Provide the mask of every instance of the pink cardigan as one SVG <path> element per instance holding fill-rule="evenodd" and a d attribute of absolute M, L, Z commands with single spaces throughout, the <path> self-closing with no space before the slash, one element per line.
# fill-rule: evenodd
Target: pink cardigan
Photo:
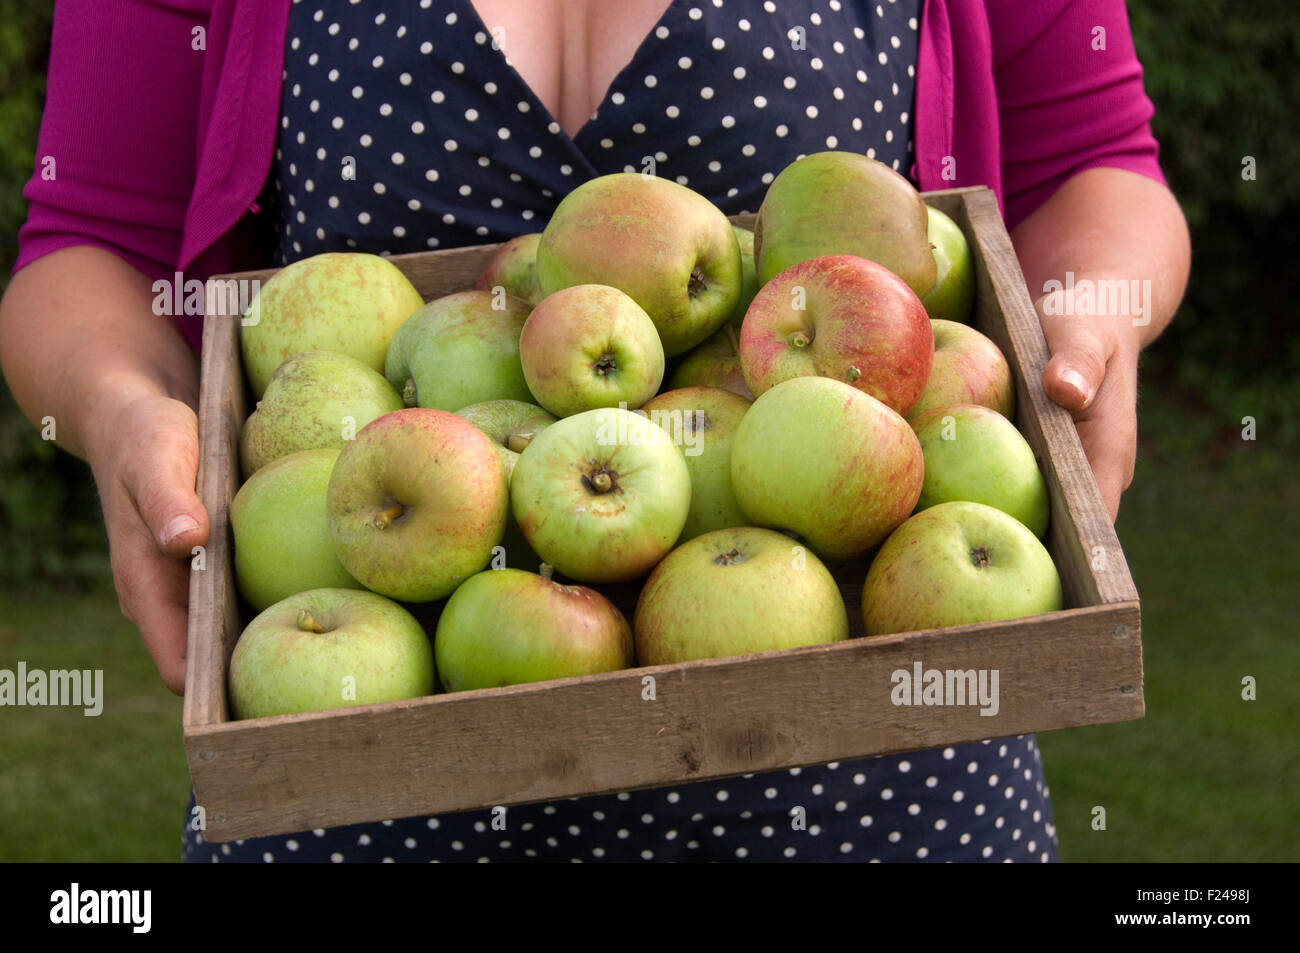
<path fill-rule="evenodd" d="M 267 265 L 249 258 L 245 244 L 256 200 L 269 174 L 276 136 L 289 0 L 61 0 L 56 6 L 46 103 L 33 177 L 24 190 L 31 211 L 20 233 L 16 270 L 55 250 L 74 245 L 97 245 L 121 256 L 154 281 L 182 270 L 187 278 Z M 1035 209 L 1070 175 L 1097 165 L 1123 168 L 1163 182 L 1149 121 L 1154 110 L 1144 91 L 1123 0 L 1032 0 L 924 0 L 916 81 L 914 180 L 925 190 L 986 183 L 997 193 L 1011 228 Z M 202 318 L 178 318 L 189 341 L 198 347 Z M 203 50 L 194 36 L 203 27 Z"/>

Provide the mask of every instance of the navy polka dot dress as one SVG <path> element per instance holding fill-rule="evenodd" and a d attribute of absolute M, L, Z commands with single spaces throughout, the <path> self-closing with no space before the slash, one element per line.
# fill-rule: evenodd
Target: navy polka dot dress
<path fill-rule="evenodd" d="M 280 265 L 322 252 L 352 250 L 389 254 L 498 241 L 541 229 L 567 191 L 595 176 L 621 171 L 650 171 L 695 189 L 729 214 L 757 210 L 774 175 L 801 155 L 831 149 L 862 152 L 905 173 L 911 168 L 911 125 L 920 0 L 868 3 L 845 0 L 675 0 L 651 30 L 587 123 L 570 138 L 523 81 L 468 0 L 348 3 L 296 0 L 289 20 L 280 127 L 272 177 Z M 1057 837 L 1034 736 L 1018 736 L 919 752 L 648 790 L 509 808 L 502 823 L 489 810 L 386 821 L 216 845 L 186 827 L 183 857 L 189 861 L 709 861 L 1055 861 Z"/>

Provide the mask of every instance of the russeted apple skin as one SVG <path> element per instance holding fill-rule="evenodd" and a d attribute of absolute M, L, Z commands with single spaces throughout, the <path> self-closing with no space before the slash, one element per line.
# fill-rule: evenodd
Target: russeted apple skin
<path fill-rule="evenodd" d="M 830 151 L 804 156 L 781 171 L 769 187 L 755 222 L 755 263 L 760 286 L 795 264 L 825 255 L 852 254 L 878 262 L 903 279 L 917 295 L 925 295 L 934 286 L 938 269 L 929 243 L 927 206 L 909 181 L 887 165 L 857 153 Z"/>
<path fill-rule="evenodd" d="M 1060 579 L 1049 553 L 1038 539 L 1018 521 L 993 507 L 971 502 L 951 502 L 929 508 L 912 516 L 885 541 L 872 561 L 863 587 L 863 615 L 867 636 L 982 622 L 1015 619 L 1055 611 L 1063 607 Z"/>
<path fill-rule="evenodd" d="M 658 330 L 665 353 L 670 356 L 684 352 L 704 340 L 730 318 L 740 296 L 742 276 L 741 255 L 737 239 L 726 216 L 701 195 L 670 180 L 636 173 L 618 173 L 595 178 L 575 188 L 561 201 L 543 233 L 537 254 L 538 279 L 544 295 L 578 284 L 605 284 L 618 288 L 634 299 L 647 313 Z M 691 294 L 692 272 L 699 269 L 703 285 Z"/>
<path fill-rule="evenodd" d="M 434 300 L 416 310 L 398 330 L 388 350 L 385 369 L 387 379 L 409 405 L 452 412 L 470 404 L 496 399 L 533 400 L 525 381 L 519 355 L 519 337 L 532 306 L 522 299 L 475 290 L 450 294 Z"/>
<path fill-rule="evenodd" d="M 535 306 L 543 297 L 538 283 L 536 271 L 536 250 L 541 237 L 541 232 L 517 236 L 501 245 L 480 274 L 475 284 L 475 290 L 490 291 L 497 287 L 503 288 L 506 294 L 522 299 Z"/>
<path fill-rule="evenodd" d="M 638 665 L 657 665 L 838 642 L 850 636 L 846 608 L 834 577 L 814 555 L 790 537 L 767 529 L 740 526 L 707 533 L 679 546 L 651 572 L 638 601 L 633 624 Z"/>
<path fill-rule="evenodd" d="M 401 606 L 381 596 L 363 590 L 324 588 L 295 594 L 267 608 L 250 622 L 237 642 L 231 660 L 229 682 L 232 709 L 237 719 L 293 714 L 420 697 L 433 694 L 436 676 L 432 646 L 418 621 Z M 298 623 L 304 609 L 323 632 L 304 630 Z M 344 694 L 347 687 L 354 689 L 355 699 Z"/>
<path fill-rule="evenodd" d="M 566 287 L 547 296 L 526 318 L 519 342 L 520 357 L 527 386 L 538 403 L 557 416 L 565 417 L 600 407 L 638 407 L 657 393 L 664 376 L 665 354 L 654 324 L 641 306 L 623 291 L 606 285 L 590 284 Z"/>
<path fill-rule="evenodd" d="M 825 560 L 838 561 L 865 554 L 907 518 L 918 500 L 923 480 L 923 458 L 918 440 L 903 418 L 876 399 L 844 383 L 823 377 L 800 377 L 781 383 L 757 398 L 740 423 L 732 448 L 732 485 L 742 510 L 754 525 L 792 531 L 805 540 Z"/>
<path fill-rule="evenodd" d="M 310 257 L 286 266 L 263 284 L 240 328 L 243 367 L 255 397 L 261 398 L 274 371 L 288 358 L 302 352 L 321 349 L 345 353 L 383 374 L 388 346 L 402 323 L 424 302 L 410 281 L 389 261 L 375 254 L 330 252 Z"/>
<path fill-rule="evenodd" d="M 1015 391 L 1007 359 L 995 343 L 976 329 L 956 322 L 939 319 L 931 319 L 934 341 L 934 359 L 926 386 L 907 416 L 911 420 L 929 411 L 957 404 L 979 404 L 994 410 L 1011 420 L 1015 411 Z"/>
<path fill-rule="evenodd" d="M 669 389 L 676 389 L 699 386 L 722 388 L 751 401 L 755 398 L 745 381 L 739 351 L 739 326 L 725 326 L 685 355 L 675 369 L 669 381 Z"/>
<path fill-rule="evenodd" d="M 818 375 L 848 383 L 905 415 L 921 395 L 930 376 L 934 350 L 933 331 L 923 306 L 908 286 L 886 268 L 864 258 L 848 255 L 829 255 L 801 262 L 777 275 L 764 285 L 749 308 L 739 341 L 743 373 L 750 389 L 757 397 L 780 382 L 799 376 Z"/>
<path fill-rule="evenodd" d="M 246 479 L 273 460 L 304 449 L 343 448 L 345 428 L 354 433 L 379 416 L 403 408 L 402 400 L 383 375 L 363 363 L 341 353 L 319 350 L 295 355 L 279 365 L 255 409 L 244 424 L 240 436 L 241 469 Z"/>
<path fill-rule="evenodd" d="M 531 548 L 562 575 L 583 583 L 625 582 L 643 575 L 669 552 L 681 533 L 689 511 L 691 495 L 690 477 L 681 449 L 671 443 L 666 433 L 645 417 L 618 408 L 602 408 L 563 419 L 540 432 L 519 457 L 511 482 L 511 501 L 514 515 Z M 599 493 L 594 479 L 602 474 L 611 481 L 611 490 Z"/>
<path fill-rule="evenodd" d="M 941 210 L 927 205 L 929 221 L 928 231 L 937 267 L 935 285 L 921 298 L 930 318 L 964 323 L 970 321 L 975 293 L 975 276 L 973 262 L 968 242 L 957 224 Z"/>
<path fill-rule="evenodd" d="M 634 665 L 632 630 L 622 613 L 606 598 L 588 587 L 559 584 L 538 574 L 508 568 L 483 571 L 466 581 L 449 599 L 439 619 L 434 645 L 437 668 L 443 687 L 450 692 L 520 684 L 621 670 Z"/>
<path fill-rule="evenodd" d="M 422 602 L 443 598 L 486 565 L 504 533 L 509 496 L 505 472 L 492 441 L 474 425 L 453 414 L 432 409 L 410 408 L 382 416 L 363 429 L 341 452 L 326 492 L 331 534 L 342 565 L 368 589 L 401 601 Z"/>

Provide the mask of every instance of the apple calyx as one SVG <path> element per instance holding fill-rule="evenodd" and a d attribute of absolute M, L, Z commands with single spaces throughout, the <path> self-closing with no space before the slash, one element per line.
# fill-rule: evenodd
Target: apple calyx
<path fill-rule="evenodd" d="M 810 344 L 812 339 L 808 334 L 801 330 L 793 332 L 788 339 L 791 347 L 798 349 L 806 347 Z"/>
<path fill-rule="evenodd" d="M 862 371 L 857 367 L 850 364 L 845 373 L 845 381 L 850 384 L 854 383 L 862 377 Z"/>
<path fill-rule="evenodd" d="M 551 564 L 543 562 L 539 567 L 538 574 L 544 579 L 548 581 L 552 581 L 554 568 Z"/>
<path fill-rule="evenodd" d="M 992 553 L 990 548 L 986 546 L 977 546 L 971 548 L 969 554 L 972 564 L 978 568 L 986 568 L 992 564 Z"/>
<path fill-rule="evenodd" d="M 309 609 L 304 608 L 299 610 L 296 623 L 299 630 L 317 633 L 323 633 L 328 631 L 314 616 Z"/>
<path fill-rule="evenodd" d="M 698 298 L 707 288 L 704 273 L 698 265 L 693 268 L 688 283 L 688 296 L 692 299 Z"/>
<path fill-rule="evenodd" d="M 606 377 L 618 370 L 617 360 L 614 354 L 610 352 L 604 352 L 593 365 L 593 369 L 597 376 Z"/>
<path fill-rule="evenodd" d="M 716 564 L 722 566 L 736 565 L 747 560 L 748 556 L 737 549 L 733 547 L 730 551 L 717 555 L 712 561 Z"/>
<path fill-rule="evenodd" d="M 402 393 L 402 399 L 406 407 L 416 407 L 418 402 L 418 398 L 416 386 L 413 378 L 408 378 L 403 386 Z"/>
<path fill-rule="evenodd" d="M 375 518 L 373 522 L 374 528 L 382 530 L 387 529 L 393 521 L 401 517 L 404 512 L 404 508 L 401 503 L 396 503 L 380 512 Z"/>

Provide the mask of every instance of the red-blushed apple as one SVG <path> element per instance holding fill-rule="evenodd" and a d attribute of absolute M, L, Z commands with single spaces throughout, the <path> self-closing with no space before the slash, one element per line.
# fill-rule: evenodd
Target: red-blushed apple
<path fill-rule="evenodd" d="M 706 387 L 694 387 L 668 391 L 655 397 L 641 408 L 651 421 L 661 427 L 683 451 L 692 487 L 690 510 L 678 544 L 705 533 L 724 528 L 748 525 L 749 521 L 740 509 L 731 486 L 731 448 L 737 429 L 751 402 L 729 391 Z"/>
<path fill-rule="evenodd" d="M 578 284 L 607 284 L 626 292 L 646 311 L 658 330 L 666 355 L 679 354 L 701 342 L 728 320 L 740 296 L 742 276 L 741 259 L 737 238 L 726 216 L 702 196 L 671 180 L 634 173 L 619 173 L 597 177 L 578 186 L 561 201 L 543 233 L 537 254 L 538 279 L 544 295 Z"/>
<path fill-rule="evenodd" d="M 789 537 L 767 529 L 740 526 L 707 533 L 679 546 L 653 570 L 639 597 L 634 622 L 637 664 L 647 666 L 800 647 L 842 641 L 849 637 L 847 612 L 835 579 L 817 557 Z"/>
<path fill-rule="evenodd" d="M 542 298 L 536 272 L 536 252 L 542 233 L 532 233 L 515 237 L 502 244 L 480 274 L 475 284 L 475 290 L 491 291 L 499 287 L 508 295 L 522 299 L 535 306 Z"/>
<path fill-rule="evenodd" d="M 668 385 L 670 389 L 700 386 L 724 389 L 752 401 L 753 395 L 745 381 L 739 353 L 739 333 L 736 327 L 728 324 L 684 356 L 672 374 Z"/>
<path fill-rule="evenodd" d="M 541 431 L 521 454 L 509 485 L 514 516 L 533 550 L 562 574 L 579 582 L 622 582 L 641 576 L 668 553 L 680 535 L 689 513 L 691 494 L 690 477 L 681 448 L 673 445 L 668 434 L 645 417 L 620 408 L 602 408 L 563 419 Z"/>
<path fill-rule="evenodd" d="M 1015 416 L 1015 392 L 1008 362 L 996 344 L 973 327 L 945 320 L 931 320 L 934 342 L 934 358 L 928 381 L 920 396 L 907 415 L 911 419 L 929 411 L 956 404 L 978 404 L 991 408 L 1009 419 Z"/>
<path fill-rule="evenodd" d="M 237 719 L 299 713 L 421 697 L 432 694 L 436 683 L 433 651 L 419 622 L 403 607 L 379 595 L 362 590 L 323 588 L 295 594 L 267 608 L 249 623 L 236 644 L 230 663 L 229 685 L 232 708 Z"/>
<path fill-rule="evenodd" d="M 550 294 L 534 309 L 523 326 L 519 347 L 525 380 L 536 401 L 556 416 L 565 417 L 600 407 L 639 406 L 657 392 L 664 376 L 665 356 L 655 325 L 646 313 L 631 297 L 616 288 L 595 284 L 570 286 Z"/>
<path fill-rule="evenodd" d="M 862 602 L 866 634 L 878 635 L 989 621 L 1013 619 L 1055 611 L 1062 607 L 1062 592 L 1058 573 L 1047 550 L 1022 523 L 997 509 L 977 502 L 950 502 L 931 507 L 912 516 L 887 539 L 873 559 L 864 584 Z"/>
<path fill-rule="evenodd" d="M 934 349 L 933 334 L 923 306 L 908 286 L 881 265 L 852 255 L 834 255 L 808 260 L 781 272 L 764 285 L 749 308 L 740 337 L 741 363 L 748 386 L 757 397 L 775 385 L 798 376 L 820 375 L 847 383 L 905 415 L 921 394 L 930 375 Z"/>
<path fill-rule="evenodd" d="M 1043 538 L 1047 532 L 1050 510 L 1047 487 L 1030 446 L 1012 423 L 995 411 L 978 405 L 956 405 L 931 411 L 910 421 L 922 447 L 925 469 L 923 487 L 917 506 L 918 510 L 953 501 L 972 501 L 992 506 L 1016 518 L 1038 537 Z"/>
<path fill-rule="evenodd" d="M 929 237 L 937 267 L 936 281 L 932 289 L 921 298 L 930 318 L 964 323 L 970 319 L 975 293 L 975 272 L 969 245 L 959 226 L 948 216 L 937 208 L 927 205 Z"/>
<path fill-rule="evenodd" d="M 917 438 L 904 419 L 884 404 L 849 385 L 826 377 L 799 377 L 783 382 L 758 397 L 742 419 L 731 449 L 732 486 L 742 510 L 753 524 L 798 533 L 824 560 L 845 560 L 865 553 L 905 520 L 916 504 L 923 482 L 923 457 Z"/>
<path fill-rule="evenodd" d="M 541 575 L 514 569 L 487 570 L 470 578 L 450 597 L 440 617 L 434 641 L 436 667 L 443 686 L 449 692 L 497 687 L 615 671 L 634 665 L 632 632 L 624 616 L 608 599 L 590 588 L 553 582 L 549 566 L 543 565 Z"/>
<path fill-rule="evenodd" d="M 368 425 L 342 450 L 331 475 L 327 493 L 327 508 L 336 552 L 347 571 L 369 589 L 395 599 L 412 602 L 432 601 L 449 595 L 463 580 L 484 568 L 504 533 L 509 495 L 504 468 L 490 439 L 474 425 L 452 413 L 413 407 L 385 415 Z"/>

